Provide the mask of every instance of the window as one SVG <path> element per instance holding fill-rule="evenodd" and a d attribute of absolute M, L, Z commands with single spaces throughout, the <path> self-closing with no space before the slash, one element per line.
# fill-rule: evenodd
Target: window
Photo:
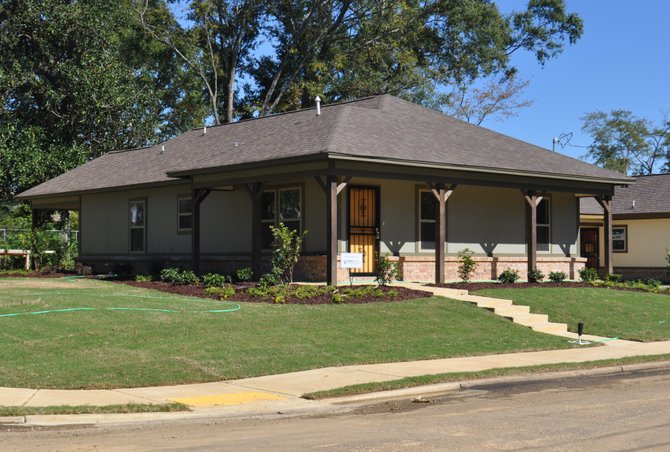
<path fill-rule="evenodd" d="M 263 248 L 267 249 L 271 248 L 273 239 L 270 227 L 282 223 L 290 229 L 300 232 L 301 228 L 302 198 L 302 192 L 300 188 L 294 187 L 289 188 L 283 188 L 264 191 L 261 196 L 261 208 L 262 238 Z"/>
<path fill-rule="evenodd" d="M 435 250 L 436 230 L 436 208 L 437 200 L 432 191 L 426 190 L 419 190 L 419 240 L 420 250 Z"/>
<path fill-rule="evenodd" d="M 184 232 L 191 231 L 192 227 L 192 200 L 190 195 L 179 195 L 177 201 L 177 210 L 178 232 Z"/>
<path fill-rule="evenodd" d="M 145 252 L 146 224 L 146 200 L 131 200 L 129 203 L 130 252 Z"/>
<path fill-rule="evenodd" d="M 537 226 L 536 230 L 537 232 L 537 251 L 550 251 L 550 217 L 551 219 L 550 210 L 550 199 L 545 197 L 541 201 L 538 205 L 536 210 Z"/>
<path fill-rule="evenodd" d="M 613 226 L 612 231 L 613 251 L 616 252 L 627 253 L 627 226 Z"/>

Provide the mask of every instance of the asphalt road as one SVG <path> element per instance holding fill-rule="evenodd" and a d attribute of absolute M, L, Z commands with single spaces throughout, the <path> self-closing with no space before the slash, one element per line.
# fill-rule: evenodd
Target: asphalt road
<path fill-rule="evenodd" d="M 475 450 L 497 449 L 508 450 L 670 450 L 670 370 L 655 370 L 622 374 L 509 385 L 494 385 L 428 398 L 429 403 L 415 403 L 408 400 L 399 400 L 357 407 L 347 414 L 264 420 L 216 420 L 134 425 L 130 426 L 0 431 L 0 450 L 292 450 Z"/>

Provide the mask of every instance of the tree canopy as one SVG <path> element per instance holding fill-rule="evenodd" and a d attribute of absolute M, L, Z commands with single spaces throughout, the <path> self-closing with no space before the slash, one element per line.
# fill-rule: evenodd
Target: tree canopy
<path fill-rule="evenodd" d="M 582 35 L 582 20 L 567 11 L 563 0 L 529 0 L 524 10 L 503 15 L 492 0 L 165 0 L 1 0 L 0 5 L 0 162 L 3 166 L 0 202 L 11 200 L 15 194 L 111 150 L 142 146 L 170 137 L 206 121 L 224 122 L 311 106 L 317 94 L 327 103 L 386 92 L 481 123 L 485 115 L 505 115 L 527 104 L 517 96 L 524 86 L 510 60 L 510 55 L 521 50 L 533 53 L 540 65 L 559 54 L 567 43 L 573 43 Z M 469 89 L 476 80 L 488 80 L 482 88 Z"/>
<path fill-rule="evenodd" d="M 137 10 L 146 31 L 169 47 L 193 69 L 203 84 L 215 123 L 311 106 L 316 95 L 329 102 L 383 93 L 391 93 L 425 105 L 458 114 L 462 110 L 452 107 L 463 97 L 444 95 L 453 86 L 466 87 L 479 78 L 494 76 L 500 87 L 485 87 L 498 111 L 510 111 L 525 105 L 525 101 L 509 101 L 509 83 L 516 71 L 510 61 L 510 55 L 519 50 L 532 51 L 540 65 L 559 54 L 566 43 L 574 43 L 582 35 L 582 21 L 576 14 L 567 12 L 563 0 L 530 0 L 524 10 L 504 15 L 491 0 L 280 0 L 273 2 L 254 0 L 211 0 L 171 1 L 187 12 L 185 20 L 163 24 L 153 19 L 143 11 L 150 4 L 148 0 L 136 0 Z M 470 99 L 475 102 L 480 92 Z"/>
<path fill-rule="evenodd" d="M 600 111 L 592 112 L 583 117 L 583 125 L 582 130 L 587 133 L 593 138 L 593 142 L 588 148 L 587 157 L 600 166 L 627 174 L 636 175 L 648 175 L 659 171 L 670 172 L 670 120 L 665 119 L 657 124 L 648 119 L 639 117 L 627 110 L 613 110 L 608 113 Z"/>

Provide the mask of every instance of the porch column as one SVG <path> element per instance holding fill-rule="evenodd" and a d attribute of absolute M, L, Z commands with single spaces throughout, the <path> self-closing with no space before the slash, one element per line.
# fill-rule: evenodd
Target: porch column
<path fill-rule="evenodd" d="M 612 197 L 608 195 L 597 195 L 595 198 L 602 207 L 604 216 L 604 234 L 605 232 L 604 251 L 605 256 L 604 269 L 606 274 L 613 274 L 613 243 L 612 220 Z"/>
<path fill-rule="evenodd" d="M 332 176 L 328 176 L 326 184 L 327 210 L 327 258 L 326 281 L 328 285 L 337 285 L 337 256 L 338 252 L 337 229 L 337 206 L 338 184 L 336 177 Z"/>
<path fill-rule="evenodd" d="M 456 185 L 452 185 L 447 189 L 444 184 L 431 185 L 432 191 L 437 200 L 435 212 L 436 218 L 435 256 L 435 284 L 445 284 L 445 257 L 446 235 L 446 202 L 455 189 Z"/>
<path fill-rule="evenodd" d="M 524 197 L 527 204 L 527 267 L 528 273 L 536 269 L 537 261 L 537 207 L 543 197 L 538 195 L 534 190 L 529 190 L 524 192 Z"/>
<path fill-rule="evenodd" d="M 326 281 L 328 285 L 337 285 L 337 262 L 338 248 L 337 225 L 337 202 L 338 196 L 347 186 L 351 179 L 350 175 L 346 177 L 340 182 L 336 176 L 327 176 L 325 183 L 320 176 L 313 176 L 326 195 L 327 233 L 326 256 L 327 261 L 326 266 Z"/>
<path fill-rule="evenodd" d="M 264 185 L 260 183 L 247 184 L 247 189 L 252 202 L 252 271 L 254 280 L 258 280 L 260 278 L 262 271 L 262 240 L 261 219 L 262 215 L 261 196 L 263 192 Z"/>
<path fill-rule="evenodd" d="M 200 206 L 202 202 L 208 196 L 211 191 L 210 189 L 196 188 L 192 188 L 192 214 L 191 239 L 192 269 L 196 274 L 200 274 Z"/>

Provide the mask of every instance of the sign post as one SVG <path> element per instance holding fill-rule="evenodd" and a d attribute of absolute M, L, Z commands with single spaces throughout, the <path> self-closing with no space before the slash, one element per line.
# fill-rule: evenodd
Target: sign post
<path fill-rule="evenodd" d="M 353 268 L 355 269 L 363 267 L 363 253 L 340 253 L 340 267 L 348 270 L 350 285 L 351 286 L 353 285 L 353 281 L 351 275 L 351 269 Z"/>

